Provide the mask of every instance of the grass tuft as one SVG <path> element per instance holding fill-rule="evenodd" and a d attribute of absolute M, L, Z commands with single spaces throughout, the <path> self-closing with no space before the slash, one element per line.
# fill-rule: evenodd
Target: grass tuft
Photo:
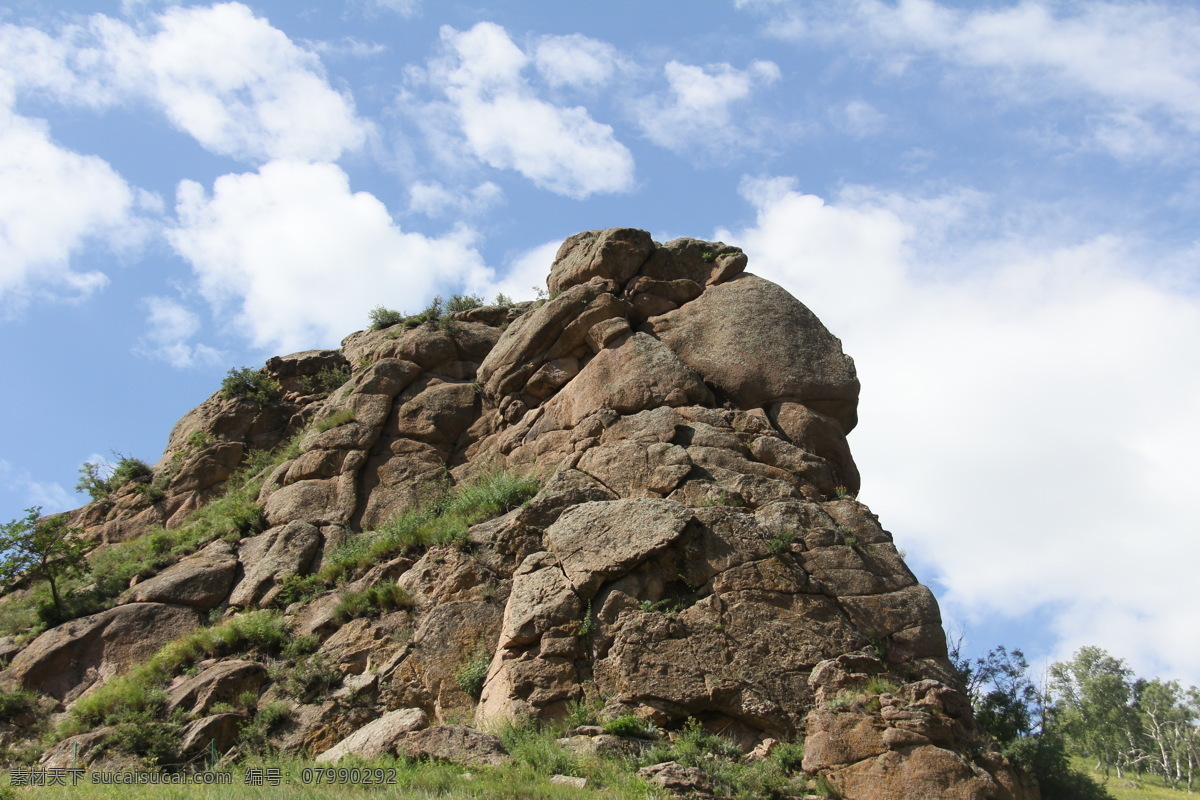
<path fill-rule="evenodd" d="M 362 572 L 371 565 L 411 549 L 463 543 L 471 526 L 511 510 L 535 495 L 541 486 L 536 477 L 500 471 L 488 474 L 450 489 L 441 489 L 431 499 L 401 514 L 377 531 L 356 536 L 330 553 L 318 575 L 326 585 L 334 585 Z"/>

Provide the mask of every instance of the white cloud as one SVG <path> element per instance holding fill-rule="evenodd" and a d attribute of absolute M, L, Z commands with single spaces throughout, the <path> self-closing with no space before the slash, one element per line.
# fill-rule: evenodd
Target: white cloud
<path fill-rule="evenodd" d="M 17 89 L 45 91 L 62 102 L 98 107 L 145 99 L 159 106 L 171 122 L 212 152 L 254 162 L 283 158 L 330 161 L 364 145 L 373 127 L 357 116 L 352 99 L 331 88 L 318 55 L 301 47 L 241 3 L 232 2 L 203 7 L 172 6 L 139 27 L 99 14 L 90 17 L 87 26 L 66 26 L 56 39 L 34 29 L 6 26 L 0 32 L 0 53 L 6 57 Z"/>
<path fill-rule="evenodd" d="M 882 61 L 889 72 L 907 73 L 926 55 L 955 67 L 981 71 L 993 88 L 1016 100 L 1085 99 L 1097 104 L 1100 110 L 1091 120 L 1093 144 L 1123 158 L 1162 154 L 1187 145 L 1181 138 L 1200 132 L 1200 52 L 1194 45 L 1200 37 L 1200 14 L 1192 4 L 1105 2 L 1054 3 L 1030 1 L 998 8 L 958 9 L 930 0 L 901 0 L 893 4 L 870 0 L 816 7 L 788 2 L 739 1 L 738 7 L 760 8 L 771 18 L 770 33 L 785 38 L 825 38 Z M 1157 136 L 1144 139 L 1116 134 L 1152 123 L 1171 132 L 1170 143 Z"/>
<path fill-rule="evenodd" d="M 407 17 L 415 15 L 421 5 L 421 0 L 368 0 L 369 4 L 374 7 L 379 9 L 397 13 L 403 16 Z"/>
<path fill-rule="evenodd" d="M 136 213 L 139 195 L 103 159 L 70 151 L 53 142 L 44 122 L 19 116 L 0 103 L 0 308 L 20 308 L 35 291 L 73 299 L 84 298 L 108 284 L 106 275 L 96 270 L 73 270 L 71 260 L 91 241 L 114 250 L 127 250 L 139 244 L 146 232 Z"/>
<path fill-rule="evenodd" d="M 348 176 L 334 164 L 276 161 L 254 173 L 226 175 L 216 180 L 211 194 L 194 181 L 183 181 L 178 188 L 178 226 L 167 235 L 175 249 L 193 265 L 202 293 L 218 312 L 233 306 L 233 320 L 255 346 L 278 352 L 335 345 L 347 332 L 364 326 L 368 309 L 379 304 L 415 312 L 436 291 L 466 282 L 485 270 L 474 247 L 472 233 L 463 227 L 440 239 L 401 231 L 380 201 L 370 193 L 350 191 Z"/>
<path fill-rule="evenodd" d="M 637 106 L 637 119 L 646 136 L 656 144 L 675 151 L 682 151 L 696 146 L 713 151 L 732 144 L 746 144 L 753 134 L 750 130 L 733 122 L 730 106 L 748 98 L 756 88 L 770 84 L 781 78 L 778 65 L 768 61 L 754 61 L 745 70 L 739 70 L 726 63 L 710 64 L 703 67 L 672 61 L 663 66 L 669 89 L 667 95 L 648 97 Z"/>
<path fill-rule="evenodd" d="M 867 102 L 859 100 L 851 100 L 830 111 L 835 125 L 844 132 L 856 138 L 864 138 L 878 134 L 884 129 L 887 117 Z"/>
<path fill-rule="evenodd" d="M 543 189 L 580 200 L 594 194 L 626 191 L 633 187 L 634 165 L 632 155 L 614 136 L 612 127 L 596 122 L 584 107 L 560 107 L 538 98 L 522 74 L 530 60 L 513 42 L 502 27 L 492 23 L 480 23 L 464 33 L 444 26 L 440 32 L 446 56 L 430 65 L 429 76 L 435 86 L 441 89 L 449 100 L 460 129 L 473 156 L 494 169 L 513 169 Z"/>
<path fill-rule="evenodd" d="M 534 53 L 535 64 L 538 71 L 550 86 L 597 87 L 607 84 L 624 61 L 616 49 L 610 44 L 579 34 L 560 36 L 546 36 L 537 43 Z"/>
<path fill-rule="evenodd" d="M 26 508 L 36 506 L 42 507 L 42 512 L 48 514 L 72 509 L 77 505 L 74 494 L 69 492 L 56 482 L 46 482 L 38 481 L 26 470 L 15 467 L 4 459 L 0 459 L 0 483 L 6 491 L 18 493 L 23 497 L 20 503 L 27 504 Z"/>
<path fill-rule="evenodd" d="M 458 213 L 473 216 L 478 215 L 503 201 L 503 192 L 500 187 L 490 181 L 482 183 L 467 191 L 457 192 L 449 189 L 438 181 L 427 182 L 416 182 L 410 188 L 410 210 L 431 217 L 440 217 L 450 213 Z"/>
<path fill-rule="evenodd" d="M 855 358 L 863 384 L 860 426 L 850 438 L 864 476 L 863 498 L 946 588 L 944 603 L 957 618 L 1050 616 L 1063 656 L 1084 642 L 1134 657 L 1139 670 L 1200 681 L 1200 643 L 1177 635 L 1200 624 L 1194 605 L 1182 601 L 1200 551 L 1200 515 L 1185 488 L 1200 484 L 1191 444 L 1200 439 L 1200 369 L 1191 350 L 1200 337 L 1200 301 L 1147 277 L 1158 258 L 1115 236 L 1053 241 L 1037 230 L 1004 237 L 981 235 L 984 198 L 970 191 L 933 199 L 905 199 L 861 187 L 830 202 L 797 191 L 787 180 L 748 180 L 743 191 L 758 211 L 754 226 L 716 235 L 746 247 L 753 270 L 786 286 L 821 317 Z"/>
<path fill-rule="evenodd" d="M 163 361 L 177 368 L 186 368 L 198 365 L 213 365 L 223 363 L 225 359 L 221 352 L 207 345 L 187 342 L 201 329 L 200 318 L 193 312 L 175 301 L 162 297 L 148 297 L 143 299 L 143 305 L 147 311 L 147 322 L 149 330 L 139 343 L 134 352 L 143 356 Z"/>
<path fill-rule="evenodd" d="M 469 286 L 469 291 L 482 296 L 490 300 L 500 293 L 515 301 L 530 300 L 535 299 L 539 289 L 545 292 L 547 279 L 555 256 L 563 241 L 556 239 L 528 249 L 516 255 L 509 263 L 502 275 L 498 276 L 491 272 L 480 274 Z"/>

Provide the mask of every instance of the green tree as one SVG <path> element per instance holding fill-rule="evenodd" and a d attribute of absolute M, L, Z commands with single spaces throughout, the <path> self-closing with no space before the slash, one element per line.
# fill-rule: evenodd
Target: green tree
<path fill-rule="evenodd" d="M 56 612 L 61 614 L 62 607 L 58 583 L 62 578 L 86 572 L 89 566 L 85 557 L 86 543 L 77 537 L 81 529 L 68 527 L 65 513 L 41 519 L 41 506 L 36 506 L 28 509 L 25 517 L 0 525 L 0 582 L 7 584 L 19 578 L 46 580 L 49 584 Z"/>
<path fill-rule="evenodd" d="M 1115 658 L 1099 647 L 1086 646 L 1077 651 L 1071 661 L 1055 663 L 1050 668 L 1050 688 L 1056 702 L 1056 721 L 1069 741 L 1081 753 L 1097 759 L 1097 765 L 1107 776 L 1113 768 L 1121 778 L 1125 764 L 1130 760 L 1131 744 L 1141 737 L 1138 732 L 1139 721 L 1132 704 L 1132 672 L 1121 659 Z"/>
<path fill-rule="evenodd" d="M 1174 786 L 1187 779 L 1191 789 L 1191 779 L 1196 766 L 1195 749 L 1197 709 L 1189 700 L 1189 694 L 1194 696 L 1197 690 L 1193 687 L 1185 693 L 1178 681 L 1166 681 L 1156 678 L 1148 681 L 1140 679 L 1133 686 L 1134 706 L 1141 722 L 1140 729 L 1146 749 L 1139 759 L 1149 762 L 1153 771 L 1161 775 Z"/>

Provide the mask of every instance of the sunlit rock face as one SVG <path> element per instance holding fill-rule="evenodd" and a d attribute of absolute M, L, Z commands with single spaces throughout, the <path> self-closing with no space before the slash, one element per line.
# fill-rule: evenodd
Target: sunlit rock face
<path fill-rule="evenodd" d="M 550 268 L 548 300 L 478 307 L 349 335 L 339 348 L 271 359 L 263 370 L 278 389 L 268 404 L 218 393 L 180 421 L 154 474 L 159 495 L 128 489 L 71 517 L 97 543 L 134 539 L 157 525 L 181 530 L 251 454 L 293 441 L 293 449 L 263 477 L 256 528 L 190 555 L 121 595 L 117 609 L 52 629 L 17 654 L 0 681 L 44 691 L 64 703 L 121 670 L 120 658 L 144 632 L 125 621 L 141 614 L 163 632 L 195 626 L 199 612 L 230 615 L 258 608 L 281 607 L 294 635 L 310 635 L 343 688 L 293 696 L 293 721 L 278 744 L 310 755 L 454 748 L 486 764 L 495 745 L 455 726 L 435 735 L 423 730 L 471 719 L 484 731 L 506 718 L 558 718 L 579 700 L 602 702 L 605 715 L 633 713 L 667 729 L 693 718 L 750 749 L 767 738 L 808 737 L 804 768 L 833 779 L 845 797 L 1033 798 L 1038 795 L 986 741 L 953 679 L 935 598 L 911 573 L 873 512 L 855 499 L 860 478 L 845 437 L 856 426 L 859 385 L 853 361 L 813 312 L 779 286 L 747 272 L 747 255 L 722 243 L 685 239 L 659 244 L 644 231 L 618 228 L 568 237 Z M 400 515 L 429 502 L 439 487 L 468 483 L 498 470 L 538 475 L 541 489 L 526 503 L 475 522 L 448 543 L 401 548 L 299 599 L 290 593 L 348 543 L 366 542 Z M 349 621 L 341 600 L 374 587 L 391 587 L 403 601 Z M 238 662 L 267 698 L 286 696 L 280 682 Z M 47 673 L 56 658 L 95 666 Z"/>

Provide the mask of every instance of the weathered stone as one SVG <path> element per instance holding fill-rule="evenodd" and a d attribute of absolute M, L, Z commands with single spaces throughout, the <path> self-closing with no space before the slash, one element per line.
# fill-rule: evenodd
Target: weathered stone
<path fill-rule="evenodd" d="M 95 682 L 105 680 L 143 662 L 168 642 L 192 630 L 200 624 L 202 617 L 194 608 L 157 603 L 131 603 L 62 624 L 45 632 L 26 647 L 0 675 L 0 687 L 29 689 L 61 700 L 73 698 Z"/>
<path fill-rule="evenodd" d="M 236 742 L 241 729 L 249 720 L 249 716 L 241 713 L 226 712 L 205 717 L 188 723 L 181 731 L 179 749 L 183 757 L 196 757 L 215 749 L 218 755 L 224 755 Z"/>
<path fill-rule="evenodd" d="M 704 402 L 710 395 L 699 375 L 686 365 L 659 341 L 643 333 L 635 333 L 618 346 L 602 350 L 556 395 L 544 407 L 557 421 L 559 427 L 573 427 L 590 414 L 602 409 L 612 409 L 622 414 L 629 414 L 663 405 L 673 406 Z"/>
<path fill-rule="evenodd" d="M 671 761 L 644 767 L 638 770 L 638 776 L 660 786 L 673 795 L 688 797 L 707 797 L 712 795 L 713 782 L 711 777 L 699 769 L 682 765 L 675 761 Z"/>
<path fill-rule="evenodd" d="M 189 606 L 206 611 L 219 605 L 226 599 L 233 584 L 238 562 L 234 549 L 228 542 L 217 540 L 198 553 L 171 566 L 154 576 L 139 583 L 123 595 L 123 602 L 154 603 L 165 603 Z"/>
<path fill-rule="evenodd" d="M 486 395 L 495 400 L 520 390 L 531 376 L 546 360 L 545 354 L 559 338 L 567 326 L 600 295 L 608 292 L 610 285 L 603 279 L 596 277 L 586 283 L 569 287 L 556 297 L 521 317 L 508 328 L 478 369 L 478 380 Z"/>
<path fill-rule="evenodd" d="M 440 725 L 406 734 L 397 741 L 398 753 L 410 759 L 430 759 L 468 766 L 502 766 L 512 761 L 500 740 L 496 737 L 462 725 Z"/>
<path fill-rule="evenodd" d="M 703 286 L 717 284 L 731 279 L 743 270 L 747 262 L 746 256 L 739 249 L 720 242 L 709 242 L 685 237 L 673 240 L 657 248 L 641 270 L 641 275 L 648 279 L 664 281 L 688 280 Z"/>
<path fill-rule="evenodd" d="M 635 442 L 623 441 L 614 445 L 590 448 L 580 460 L 578 468 L 594 477 L 622 497 L 660 497 L 672 492 L 691 471 L 692 463 L 685 448 L 665 443 L 654 443 L 643 445 Z"/>
<path fill-rule="evenodd" d="M 726 283 L 708 288 L 700 297 L 677 310 L 649 321 L 643 326 L 691 367 L 742 408 L 756 408 L 783 401 L 799 402 L 837 419 L 846 433 L 856 425 L 859 384 L 852 359 L 842 353 L 840 341 L 829 332 L 809 309 L 773 282 L 746 273 Z"/>
<path fill-rule="evenodd" d="M 583 607 L 581 600 L 559 564 L 550 553 L 536 553 L 525 559 L 513 576 L 513 587 L 505 610 L 499 646 L 508 648 L 535 642 L 550 628 L 578 618 Z"/>
<path fill-rule="evenodd" d="M 397 745 L 402 736 L 426 727 L 429 721 L 424 711 L 417 708 L 406 708 L 389 712 L 370 723 L 360 728 L 328 750 L 320 754 L 315 760 L 319 763 L 335 763 L 347 756 L 355 756 L 368 760 L 396 753 Z"/>
<path fill-rule="evenodd" d="M 183 681 L 168 691 L 167 704 L 168 710 L 182 709 L 190 714 L 203 714 L 209 711 L 214 704 L 221 703 L 234 704 L 244 692 L 257 692 L 267 677 L 266 668 L 258 662 L 239 660 L 230 660 L 219 662 L 200 673 Z"/>
<path fill-rule="evenodd" d="M 620 576 L 637 564 L 657 554 L 678 539 L 691 517 L 691 513 L 684 507 L 672 501 L 652 499 L 628 499 L 609 502 L 581 504 L 567 511 L 546 531 L 545 542 L 558 561 L 567 579 L 581 597 L 591 598 L 603 581 Z"/>
<path fill-rule="evenodd" d="M 115 732 L 115 728 L 106 726 L 63 739 L 52 746 L 42 754 L 38 761 L 39 767 L 46 770 L 85 768 L 96 761 L 103 755 L 108 741 Z"/>
<path fill-rule="evenodd" d="M 238 556 L 244 570 L 244 575 L 234 588 L 229 597 L 229 606 L 246 607 L 270 601 L 285 575 L 305 575 L 321 544 L 320 532 L 314 525 L 299 520 L 240 542 Z"/>
<path fill-rule="evenodd" d="M 550 292 L 555 293 L 597 277 L 613 280 L 622 285 L 634 276 L 654 250 L 654 243 L 646 231 L 626 228 L 614 228 L 601 231 L 588 231 L 569 237 L 558 250 L 547 283 Z"/>

